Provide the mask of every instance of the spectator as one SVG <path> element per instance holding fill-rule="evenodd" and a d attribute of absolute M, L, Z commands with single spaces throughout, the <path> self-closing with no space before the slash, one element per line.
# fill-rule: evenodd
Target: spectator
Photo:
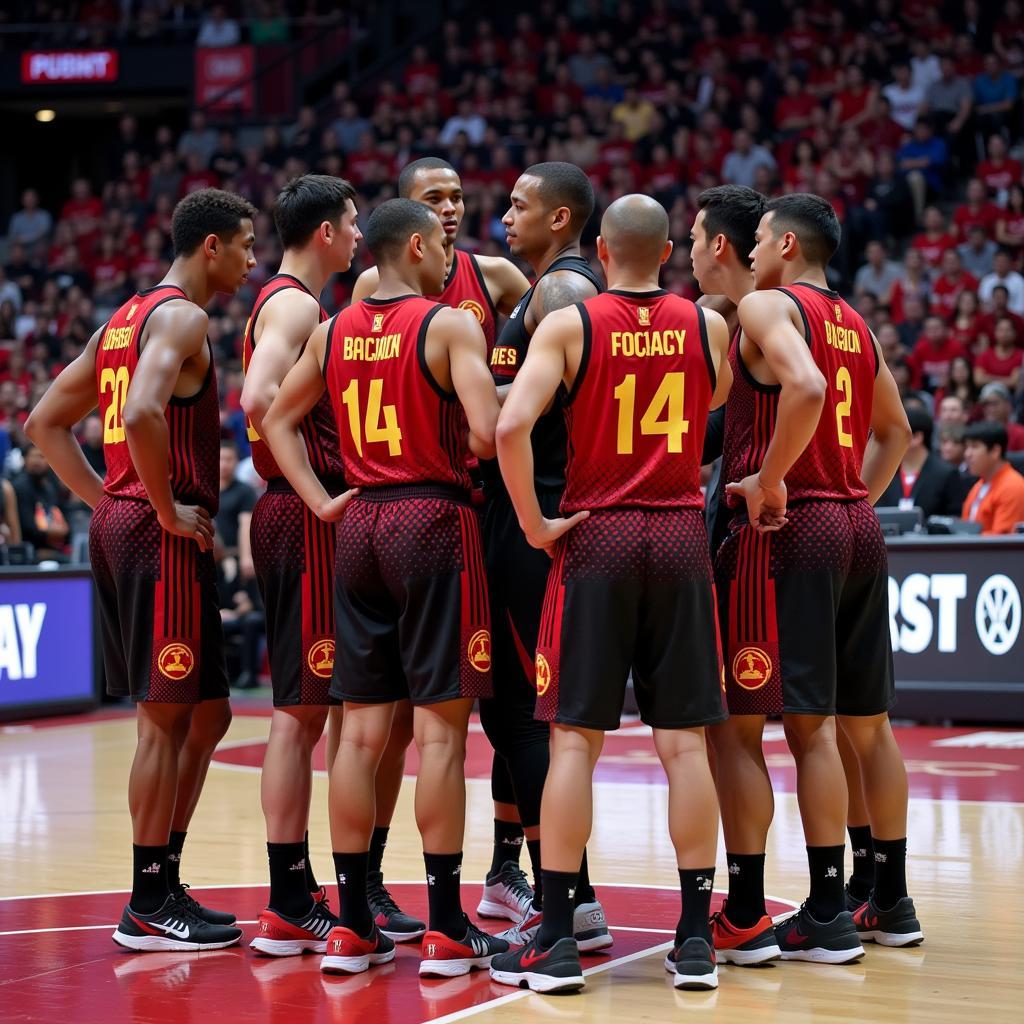
<path fill-rule="evenodd" d="M 961 396 L 954 394 L 947 394 L 937 405 L 937 413 L 936 420 L 940 427 L 952 424 L 966 427 L 970 420 L 970 406 Z"/>
<path fill-rule="evenodd" d="M 998 202 L 1002 203 L 1007 192 L 1014 183 L 1019 183 L 1024 175 L 1024 170 L 1020 161 L 1009 157 L 1007 143 L 1001 134 L 994 134 L 988 139 L 987 158 L 977 165 L 976 175 L 986 187 L 990 196 Z"/>
<path fill-rule="evenodd" d="M 950 323 L 950 337 L 961 345 L 967 352 L 974 352 L 980 340 L 982 327 L 981 318 L 980 303 L 975 290 L 962 290 L 957 297 L 956 307 Z"/>
<path fill-rule="evenodd" d="M 199 157 L 201 167 L 205 168 L 209 166 L 210 159 L 217 148 L 218 142 L 217 134 L 213 129 L 208 127 L 205 116 L 202 111 L 196 110 L 190 115 L 190 127 L 180 137 L 176 150 L 179 158 L 186 161 L 194 154 Z"/>
<path fill-rule="evenodd" d="M 981 390 L 978 403 L 985 421 L 997 424 L 1006 431 L 1006 442 L 1003 447 L 1005 451 L 1024 451 L 1024 427 L 1012 421 L 1013 406 L 1011 393 L 1004 383 L 992 382 L 985 385 Z"/>
<path fill-rule="evenodd" d="M 925 93 L 924 108 L 932 123 L 936 135 L 946 140 L 951 151 L 959 156 L 962 164 L 965 156 L 970 158 L 973 139 L 970 130 L 970 122 L 973 100 L 971 84 L 965 77 L 958 73 L 956 63 L 952 56 L 947 54 L 940 59 L 941 77 L 930 85 Z"/>
<path fill-rule="evenodd" d="M 98 415 L 89 415 L 84 422 L 82 432 L 81 445 L 83 453 L 90 466 L 101 478 L 105 476 L 106 469 L 103 439 L 102 423 Z"/>
<path fill-rule="evenodd" d="M 992 290 L 989 312 L 983 311 L 979 318 L 979 328 L 981 340 L 985 344 L 990 343 L 994 335 L 996 322 L 1003 317 L 1008 317 L 1013 322 L 1018 339 L 1024 339 L 1024 317 L 1014 313 L 1009 309 L 1009 290 L 1003 285 L 996 285 Z"/>
<path fill-rule="evenodd" d="M 921 108 L 925 98 L 924 90 L 912 81 L 910 63 L 899 62 L 892 67 L 894 81 L 883 88 L 882 93 L 889 102 L 892 119 L 906 131 L 912 131 L 921 112 Z"/>
<path fill-rule="evenodd" d="M 934 205 L 924 210 L 923 219 L 923 232 L 915 235 L 911 243 L 912 247 L 920 251 L 930 269 L 934 270 L 940 266 L 943 254 L 948 249 L 955 248 L 957 243 L 954 235 L 947 230 L 947 222 L 942 212 Z"/>
<path fill-rule="evenodd" d="M 902 268 L 898 263 L 889 259 L 885 246 L 879 240 L 872 240 L 866 245 L 866 263 L 858 269 L 854 282 L 855 295 L 859 298 L 866 293 L 872 293 L 879 303 L 885 306 L 890 306 L 893 285 L 902 275 Z"/>
<path fill-rule="evenodd" d="M 902 273 L 900 278 L 893 284 L 891 294 L 891 319 L 899 326 L 905 319 L 917 319 L 922 323 L 929 299 L 931 285 L 929 271 L 921 250 L 916 248 L 908 248 L 904 256 Z M 919 300 L 921 307 L 920 317 L 910 317 L 907 306 L 911 297 Z"/>
<path fill-rule="evenodd" d="M 931 288 L 931 305 L 933 311 L 951 320 L 956 312 L 960 295 L 965 292 L 976 293 L 979 284 L 978 279 L 963 270 L 960 255 L 954 247 L 943 251 L 941 262 L 941 273 L 933 280 Z"/>
<path fill-rule="evenodd" d="M 974 380 L 973 368 L 970 359 L 965 356 L 958 355 L 951 360 L 946 383 L 939 387 L 935 393 L 935 403 L 941 417 L 942 407 L 947 398 L 954 398 L 959 400 L 963 409 L 970 411 L 974 409 L 977 401 L 979 389 Z"/>
<path fill-rule="evenodd" d="M 993 381 L 1004 384 L 1011 393 L 1017 390 L 1021 382 L 1021 367 L 1024 362 L 1024 348 L 1019 347 L 1021 342 L 1017 335 L 1014 322 L 1006 316 L 996 321 L 992 344 L 977 356 L 974 368 L 974 379 L 979 388 Z"/>
<path fill-rule="evenodd" d="M 473 101 L 469 99 L 464 99 L 459 101 L 457 112 L 446 121 L 439 137 L 439 142 L 445 146 L 451 145 L 461 133 L 465 134 L 469 142 L 473 147 L 482 144 L 487 128 L 487 121 L 480 113 L 473 108 Z"/>
<path fill-rule="evenodd" d="M 992 270 L 995 255 L 998 250 L 997 244 L 989 238 L 984 228 L 977 226 L 968 229 L 967 241 L 957 246 L 963 268 L 980 280 Z"/>
<path fill-rule="evenodd" d="M 220 461 L 219 465 L 220 505 L 215 521 L 217 534 L 221 537 L 227 553 L 238 557 L 241 576 L 247 581 L 254 576 L 249 529 L 252 511 L 256 502 L 256 495 L 252 488 L 237 479 L 236 474 L 239 462 L 239 450 L 235 441 L 222 438 L 220 446 Z"/>
<path fill-rule="evenodd" d="M 959 474 L 962 488 L 969 490 L 973 485 L 975 478 L 968 476 L 965 458 L 965 450 L 966 444 L 964 436 L 966 429 L 965 424 L 953 423 L 949 423 L 938 426 L 938 451 L 942 460 L 955 469 Z M 962 513 L 962 505 L 956 513 L 959 517 Z"/>
<path fill-rule="evenodd" d="M 926 410 L 932 411 L 933 407 L 931 396 L 926 393 L 915 390 L 912 384 L 913 371 L 907 360 L 902 358 L 893 361 L 889 367 L 895 382 L 902 402 L 906 405 L 913 403 Z"/>
<path fill-rule="evenodd" d="M 0 518 L 0 544 L 8 545 L 21 544 L 22 538 L 18 508 L 17 495 L 10 481 L 5 478 L 0 478 L 0 496 L 2 496 L 2 518 Z"/>
<path fill-rule="evenodd" d="M 1013 532 L 1017 523 L 1024 522 L 1024 479 L 1006 460 L 1007 430 L 997 423 L 984 422 L 968 427 L 965 432 L 965 459 L 970 473 L 979 478 L 966 497 L 962 510 L 962 518 L 982 524 L 982 535 L 1005 535 Z"/>
<path fill-rule="evenodd" d="M 227 648 L 226 653 L 232 680 L 231 685 L 236 689 L 251 689 L 258 686 L 261 661 L 261 642 L 265 634 L 265 617 L 260 608 L 260 598 L 254 577 L 243 578 L 237 555 L 226 552 L 222 538 L 215 532 L 214 539 L 214 556 L 217 569 L 217 584 L 221 618 Z M 237 658 L 233 655 L 237 645 Z"/>
<path fill-rule="evenodd" d="M 1005 208 L 998 213 L 995 235 L 997 242 L 1012 253 L 1014 260 L 1019 262 L 1019 258 L 1024 251 L 1024 186 L 1015 181 L 1007 190 Z"/>
<path fill-rule="evenodd" d="M 45 455 L 35 445 L 28 445 L 24 452 L 24 468 L 12 482 L 17 499 L 19 521 L 22 538 L 34 546 L 37 560 L 66 560 L 66 549 L 70 531 L 56 483 Z"/>
<path fill-rule="evenodd" d="M 953 230 L 961 240 L 965 238 L 970 227 L 981 226 L 988 235 L 993 235 L 1000 217 L 1000 209 L 989 201 L 988 194 L 985 186 L 977 177 L 967 181 L 966 192 L 966 202 L 957 207 L 953 216 Z"/>
<path fill-rule="evenodd" d="M 943 317 L 933 314 L 926 318 L 922 336 L 914 347 L 908 359 L 914 373 L 914 387 L 923 387 L 933 392 L 948 381 L 951 361 L 958 356 L 968 357 L 966 351 L 959 345 L 949 339 L 947 323 Z"/>
<path fill-rule="evenodd" d="M 910 41 L 910 47 L 912 55 L 910 62 L 912 83 L 917 87 L 927 96 L 932 86 L 943 78 L 942 60 L 932 49 L 928 40 L 915 34 Z"/>
<path fill-rule="evenodd" d="M 926 518 L 933 515 L 960 516 L 966 492 L 957 470 L 932 452 L 933 427 L 932 417 L 926 412 L 911 405 L 906 411 L 912 433 L 910 442 L 896 475 L 876 503 L 880 506 L 905 508 L 920 507 Z"/>
<path fill-rule="evenodd" d="M 42 256 L 53 226 L 52 217 L 48 211 L 40 207 L 38 194 L 35 189 L 30 188 L 25 190 L 22 196 L 22 208 L 12 215 L 8 230 L 8 241 L 21 243 L 30 254 Z"/>
<path fill-rule="evenodd" d="M 611 120 L 622 124 L 624 137 L 631 142 L 636 142 L 650 134 L 656 113 L 653 103 L 639 94 L 636 88 L 631 87 L 626 89 L 624 98 L 611 109 Z"/>
<path fill-rule="evenodd" d="M 200 47 L 230 47 L 237 46 L 241 40 L 241 33 L 238 23 L 234 20 L 228 18 L 224 7 L 218 4 L 213 7 L 207 17 L 203 19 L 195 44 Z"/>
<path fill-rule="evenodd" d="M 1024 314 L 1024 277 L 1013 268 L 1012 257 L 1008 250 L 1000 249 L 994 258 L 992 270 L 981 279 L 978 291 L 979 297 L 984 307 L 990 308 L 994 289 L 998 287 L 1006 288 L 1008 300 L 1007 304 L 1010 311 L 1018 315 Z"/>
<path fill-rule="evenodd" d="M 244 161 L 241 153 L 238 148 L 234 132 L 225 129 L 219 134 L 218 147 L 211 156 L 209 163 L 210 168 L 221 180 L 232 179 L 241 171 Z"/>
<path fill-rule="evenodd" d="M 726 155 L 722 167 L 722 178 L 727 183 L 751 187 L 755 184 L 757 169 L 764 166 L 773 172 L 776 168 L 775 159 L 765 147 L 755 144 L 748 131 L 740 130 L 733 135 L 733 149 Z"/>
<path fill-rule="evenodd" d="M 916 222 L 913 197 L 905 179 L 898 169 L 893 154 L 883 150 L 875 159 L 875 173 L 866 190 L 863 207 L 869 216 L 872 231 L 875 236 L 891 235 L 901 239 L 910 235 Z"/>
<path fill-rule="evenodd" d="M 896 158 L 899 169 L 905 176 L 914 196 L 916 209 L 921 210 L 928 199 L 942 198 L 946 189 L 945 179 L 949 160 L 949 151 L 946 142 L 935 135 L 930 120 L 920 117 L 915 125 L 912 138 L 897 150 Z"/>
<path fill-rule="evenodd" d="M 1016 79 L 1005 68 L 996 54 L 990 53 L 983 58 L 983 71 L 975 79 L 973 85 L 974 112 L 978 128 L 986 136 L 992 133 L 999 133 L 1009 129 L 1012 110 L 1017 100 L 1018 88 Z"/>
<path fill-rule="evenodd" d="M 361 137 L 365 134 L 373 130 L 370 121 L 360 114 L 358 106 L 354 100 L 348 99 L 342 103 L 340 116 L 331 124 L 331 128 L 341 148 L 347 152 L 353 151 L 357 146 Z"/>
<path fill-rule="evenodd" d="M 176 154 L 173 150 L 164 150 L 151 170 L 149 180 L 148 199 L 151 204 L 160 195 L 166 195 L 176 200 L 179 194 L 182 175 Z"/>

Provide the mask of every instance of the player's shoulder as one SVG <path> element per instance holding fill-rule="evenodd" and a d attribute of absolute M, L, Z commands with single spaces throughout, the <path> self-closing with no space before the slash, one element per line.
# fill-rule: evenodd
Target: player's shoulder
<path fill-rule="evenodd" d="M 785 314 L 789 316 L 789 310 L 794 308 L 793 298 L 785 292 L 775 288 L 750 292 L 742 298 L 737 306 L 738 313 L 745 321 L 750 317 Z"/>
<path fill-rule="evenodd" d="M 586 300 L 600 294 L 600 289 L 587 277 L 573 269 L 565 268 L 545 274 L 536 284 L 534 289 L 533 304 L 538 311 L 546 315 L 563 308 Z"/>
<path fill-rule="evenodd" d="M 153 309 L 148 319 L 147 326 L 152 334 L 153 327 L 172 326 L 177 330 L 188 331 L 201 329 L 205 331 L 209 323 L 209 314 L 199 305 L 183 296 L 174 296 Z"/>

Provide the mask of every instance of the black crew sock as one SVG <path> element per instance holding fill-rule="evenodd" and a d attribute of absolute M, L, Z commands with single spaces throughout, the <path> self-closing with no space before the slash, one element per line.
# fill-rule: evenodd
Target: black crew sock
<path fill-rule="evenodd" d="M 361 853 L 333 853 L 333 857 L 338 888 L 340 907 L 339 917 L 342 926 L 350 929 L 361 937 L 369 937 L 373 924 L 373 918 L 368 907 L 366 879 L 369 851 Z"/>
<path fill-rule="evenodd" d="M 373 830 L 371 838 L 369 865 L 368 869 L 370 873 L 378 873 L 382 872 L 382 863 L 389 832 L 389 828 L 376 826 Z"/>
<path fill-rule="evenodd" d="M 310 894 L 316 893 L 320 887 L 312 868 L 309 850 L 309 834 L 307 830 L 304 835 L 303 846 L 303 852 L 305 867 L 305 883 L 307 890 Z"/>
<path fill-rule="evenodd" d="M 585 848 L 583 854 L 576 889 L 574 906 L 578 906 L 585 903 L 591 903 L 596 901 L 596 894 L 590 882 L 589 876 L 587 852 Z"/>
<path fill-rule="evenodd" d="M 710 914 L 710 905 L 713 889 L 715 866 L 702 869 L 678 869 L 681 890 L 682 910 L 676 931 L 675 941 L 677 948 L 688 938 L 699 937 L 711 943 Z"/>
<path fill-rule="evenodd" d="M 573 915 L 579 876 L 579 872 L 559 872 L 545 869 L 542 873 L 545 898 L 543 918 L 537 936 L 538 946 L 543 949 L 549 948 L 560 939 L 573 936 Z"/>
<path fill-rule="evenodd" d="M 312 896 L 307 884 L 307 860 L 305 842 L 289 843 L 267 843 L 270 877 L 269 908 L 288 917 L 295 918 L 302 916 L 312 907 Z"/>
<path fill-rule="evenodd" d="M 524 832 L 520 823 L 504 821 L 494 818 L 494 834 L 491 866 L 488 872 L 488 878 L 492 877 L 497 874 L 505 863 L 511 862 L 518 865 L 522 846 L 524 841 Z"/>
<path fill-rule="evenodd" d="M 534 897 L 532 906 L 535 911 L 541 910 L 543 906 L 543 873 L 541 865 L 541 844 L 539 839 L 526 840 L 532 871 L 534 883 Z"/>
<path fill-rule="evenodd" d="M 908 895 L 906 879 L 906 860 L 907 838 L 893 840 L 884 840 L 874 839 L 874 866 L 875 870 L 874 889 L 874 900 L 877 907 L 882 910 L 891 910 L 898 901 Z"/>
<path fill-rule="evenodd" d="M 150 914 L 160 909 L 166 901 L 169 894 L 167 864 L 168 849 L 167 845 L 157 846 L 141 846 L 133 844 L 133 887 L 129 903 L 131 908 L 141 914 Z"/>
<path fill-rule="evenodd" d="M 167 849 L 167 879 L 169 891 L 174 891 L 180 884 L 180 866 L 183 848 L 187 833 L 183 831 L 178 832 L 172 831 L 169 836 L 169 841 Z"/>
<path fill-rule="evenodd" d="M 766 913 L 764 887 L 765 854 L 735 854 L 726 852 L 726 861 L 729 873 L 726 918 L 732 924 L 740 928 L 748 928 L 757 923 Z"/>
<path fill-rule="evenodd" d="M 853 862 L 853 871 L 848 882 L 849 891 L 854 898 L 866 902 L 874 885 L 875 871 L 873 844 L 869 824 L 860 826 L 848 826 Z"/>
<path fill-rule="evenodd" d="M 840 912 L 845 910 L 844 891 L 844 864 L 845 844 L 836 846 L 806 847 L 810 874 L 810 891 L 807 903 L 807 908 L 814 919 L 823 923 L 831 922 Z"/>
<path fill-rule="evenodd" d="M 462 852 L 451 854 L 432 854 L 424 852 L 424 862 L 427 876 L 429 912 L 429 927 L 431 931 L 439 931 L 451 938 L 462 940 L 466 931 L 467 919 L 462 910 L 460 888 L 462 862 L 463 856 Z"/>

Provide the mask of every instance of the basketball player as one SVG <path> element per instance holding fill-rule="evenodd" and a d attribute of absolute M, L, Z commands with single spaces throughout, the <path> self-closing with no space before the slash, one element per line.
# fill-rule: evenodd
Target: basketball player
<path fill-rule="evenodd" d="M 90 556 L 97 590 L 108 693 L 132 696 L 138 711 L 138 743 L 129 781 L 129 804 L 133 825 L 133 893 L 112 938 L 133 950 L 194 950 L 231 946 L 242 937 L 233 917 L 200 907 L 170 872 L 169 838 L 184 834 L 199 796 L 212 752 L 231 720 L 212 548 L 212 518 L 218 505 L 219 419 L 217 386 L 204 306 L 219 292 L 236 292 L 254 266 L 253 208 L 242 198 L 213 188 L 191 193 L 176 206 L 171 223 L 175 260 L 161 283 L 130 298 L 92 338 L 81 356 L 59 375 L 25 426 L 66 484 L 94 509 L 90 530 Z M 98 404 L 104 427 L 105 481 L 92 472 L 70 430 Z"/>
<path fill-rule="evenodd" d="M 446 278 L 441 294 L 428 296 L 453 307 L 467 309 L 481 322 L 489 356 L 494 347 L 498 314 L 508 316 L 529 287 L 529 282 L 514 264 L 503 257 L 478 256 L 455 245 L 465 210 L 462 185 L 459 175 L 448 162 L 436 157 L 424 157 L 405 165 L 398 178 L 398 195 L 427 204 L 439 217 L 445 232 Z M 505 757 L 495 752 L 492 764 L 492 795 L 495 807 L 492 858 L 478 912 L 483 916 L 507 918 L 518 923 L 532 903 L 533 892 L 518 864 L 524 836 Z M 406 747 L 412 738 L 411 704 L 403 703 L 396 707 L 392 746 L 404 735 Z M 353 292 L 354 303 L 372 294 L 380 278 L 375 266 L 361 273 Z M 375 829 L 371 852 L 371 873 L 379 869 L 383 846 L 379 841 L 379 829 Z"/>
<path fill-rule="evenodd" d="M 607 730 L 618 729 L 627 678 L 632 669 L 642 721 L 654 728 L 655 745 L 669 779 L 669 827 L 677 853 L 683 909 L 666 966 L 678 988 L 717 988 L 717 971 L 708 918 L 715 866 L 718 813 L 702 727 L 725 718 L 712 568 L 703 519 L 700 468 L 704 429 L 711 406 L 723 403 L 730 387 L 725 319 L 659 288 L 659 270 L 672 253 L 667 212 L 649 196 L 631 195 L 616 200 L 604 214 L 597 246 L 610 290 L 550 316 L 539 327 L 500 416 L 497 441 L 502 474 L 528 543 L 553 555 L 536 656 L 539 719 L 551 722 L 551 761 L 542 805 L 543 921 L 526 947 L 494 959 L 491 974 L 498 982 L 551 992 L 582 988 L 584 982 L 573 930 L 573 907 L 579 862 L 592 825 L 592 776 Z M 530 432 L 561 387 L 569 453 L 560 519 L 544 517 L 535 490 Z"/>
<path fill-rule="evenodd" d="M 533 717 L 538 694 L 533 663 L 550 560 L 526 542 L 496 462 L 481 464 L 485 496 L 484 535 L 494 635 L 494 700 L 481 702 L 481 720 L 490 742 L 508 763 L 533 869 L 536 893 L 523 919 L 506 934 L 515 944 L 525 942 L 539 922 L 542 903 L 540 848 L 540 807 L 549 758 L 549 727 Z M 532 335 L 549 313 L 595 296 L 603 290 L 600 279 L 580 253 L 580 236 L 594 209 L 594 195 L 589 179 L 579 167 L 565 162 L 547 162 L 528 167 L 515 184 L 504 220 L 510 252 L 530 264 L 537 279 L 513 310 L 498 339 L 491 357 L 491 370 L 500 394 L 512 384 L 525 358 Z M 532 435 L 535 480 L 542 508 L 547 516 L 556 516 L 565 482 L 566 432 L 557 397 L 552 409 L 539 419 Z M 603 949 L 612 944 L 603 910 L 590 884 L 585 856 L 576 892 L 577 908 L 574 933 L 583 950 Z"/>
<path fill-rule="evenodd" d="M 473 698 L 490 694 L 490 638 L 486 585 L 477 516 L 470 503 L 464 423 L 477 454 L 492 454 L 498 399 L 487 370 L 485 341 L 474 316 L 422 298 L 441 289 L 445 272 L 444 232 L 436 215 L 423 204 L 397 198 L 379 205 L 369 220 L 365 237 L 381 275 L 376 292 L 319 327 L 283 384 L 264 422 L 265 434 L 281 468 L 310 508 L 327 521 L 340 518 L 335 574 L 336 654 L 331 694 L 346 702 L 340 745 L 331 770 L 331 823 L 341 900 L 341 925 L 331 933 L 322 969 L 353 974 L 394 958 L 394 943 L 380 932 L 367 905 L 366 874 L 375 815 L 373 777 L 390 734 L 395 702 L 410 698 L 414 708 L 414 735 L 420 757 L 415 812 L 423 840 L 431 926 L 423 938 L 420 975 L 456 976 L 489 965 L 491 957 L 509 946 L 473 927 L 461 909 L 459 884 L 465 823 L 465 741 Z M 332 497 L 313 473 L 300 432 L 301 421 L 326 390 L 334 407 L 347 481 L 359 490 Z"/>
<path fill-rule="evenodd" d="M 742 838 L 749 883 L 727 909 L 738 928 L 763 914 L 763 856 L 771 808 L 770 783 L 760 751 L 765 714 L 781 713 L 796 767 L 810 873 L 810 895 L 797 914 L 774 928 L 782 958 L 845 964 L 863 955 L 856 925 L 846 908 L 843 892 L 846 788 L 836 740 L 836 713 L 860 723 L 865 743 L 870 730 L 880 733 L 894 695 L 887 609 L 887 568 L 883 538 L 867 498 L 889 482 L 904 451 L 909 431 L 897 390 L 871 333 L 858 314 L 827 286 L 825 267 L 839 244 L 840 226 L 831 205 L 816 195 L 796 194 L 769 201 L 756 233 L 751 256 L 756 289 L 739 303 L 741 334 L 731 350 L 735 381 L 727 411 L 724 459 L 728 495 L 746 502 L 745 514 L 735 517 L 717 558 L 718 595 L 726 645 L 726 678 L 730 715 L 728 741 L 718 746 L 719 787 L 732 794 L 734 822 L 746 818 Z M 898 909 L 909 931 L 920 933 L 913 911 L 909 900 Z"/>

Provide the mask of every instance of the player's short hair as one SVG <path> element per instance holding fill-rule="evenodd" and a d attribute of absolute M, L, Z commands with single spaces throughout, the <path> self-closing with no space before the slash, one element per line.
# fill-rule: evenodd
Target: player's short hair
<path fill-rule="evenodd" d="M 1005 457 L 1008 444 L 1008 432 L 1005 426 L 995 421 L 982 421 L 967 426 L 963 436 L 965 441 L 978 441 L 990 451 L 996 446 L 1000 447 L 1002 456 Z"/>
<path fill-rule="evenodd" d="M 922 433 L 925 449 L 931 450 L 934 424 L 933 419 L 926 409 L 913 406 L 904 406 L 912 434 Z"/>
<path fill-rule="evenodd" d="M 697 198 L 698 208 L 704 211 L 704 230 L 709 239 L 721 234 L 732 246 L 741 262 L 747 267 L 751 267 L 750 254 L 754 247 L 757 227 L 765 211 L 766 198 L 754 189 L 744 186 L 729 184 L 705 189 Z"/>
<path fill-rule="evenodd" d="M 548 209 L 554 209 L 565 205 L 570 211 L 570 228 L 578 238 L 595 209 L 595 197 L 592 183 L 584 171 L 575 164 L 561 161 L 549 161 L 532 165 L 524 170 L 522 174 L 537 178 L 541 183 L 537 194 Z"/>
<path fill-rule="evenodd" d="M 415 177 L 420 171 L 441 170 L 455 171 L 455 168 L 447 161 L 439 157 L 429 156 L 412 161 L 404 166 L 399 175 L 398 182 L 398 195 L 403 198 L 409 198 L 415 182 Z"/>
<path fill-rule="evenodd" d="M 809 262 L 823 267 L 827 265 L 838 248 L 841 240 L 841 225 L 833 207 L 826 199 L 811 193 L 795 193 L 768 200 L 764 213 L 771 213 L 774 237 L 778 237 L 784 231 L 790 231 L 797 237 L 804 255 Z"/>
<path fill-rule="evenodd" d="M 196 251 L 208 235 L 215 234 L 226 242 L 239 231 L 242 219 L 253 219 L 257 211 L 248 201 L 236 194 L 213 188 L 205 188 L 190 193 L 177 204 L 173 212 L 171 230 L 174 257 L 190 256 Z"/>
<path fill-rule="evenodd" d="M 391 262 L 395 260 L 413 234 L 427 235 L 440 223 L 436 215 L 427 205 L 405 198 L 396 198 L 381 203 L 373 212 L 369 219 L 364 235 L 365 242 L 378 264 Z"/>
<path fill-rule="evenodd" d="M 273 208 L 273 217 L 284 249 L 298 248 L 306 244 L 325 220 L 335 225 L 340 221 L 349 200 L 355 201 L 356 191 L 348 181 L 331 175 L 307 174 L 291 179 L 276 197 Z"/>

